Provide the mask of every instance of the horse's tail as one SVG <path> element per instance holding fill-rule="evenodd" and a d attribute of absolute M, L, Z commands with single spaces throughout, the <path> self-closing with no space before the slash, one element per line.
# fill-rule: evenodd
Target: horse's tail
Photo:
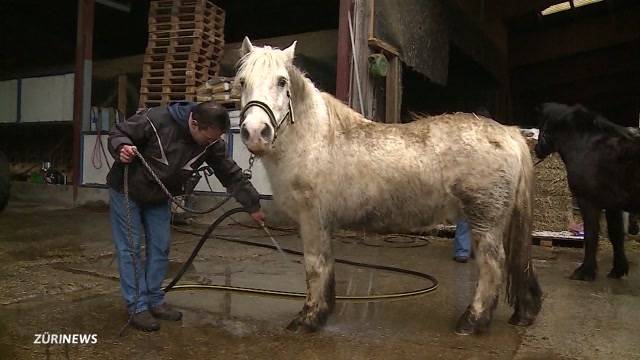
<path fill-rule="evenodd" d="M 520 142 L 520 172 L 515 197 L 515 204 L 506 229 L 505 247 L 507 271 L 506 278 L 508 303 L 516 308 L 516 313 L 520 313 L 521 317 L 532 319 L 537 315 L 541 308 L 541 298 L 542 292 L 533 268 L 531 257 L 531 235 L 533 219 L 533 197 L 535 176 L 529 150 L 523 138 Z"/>

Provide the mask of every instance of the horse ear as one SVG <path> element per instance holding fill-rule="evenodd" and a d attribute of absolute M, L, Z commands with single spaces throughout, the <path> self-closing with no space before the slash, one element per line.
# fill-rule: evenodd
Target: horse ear
<path fill-rule="evenodd" d="M 298 41 L 294 41 L 290 46 L 283 50 L 283 52 L 285 55 L 288 61 L 291 62 L 293 61 L 295 49 L 297 42 Z"/>
<path fill-rule="evenodd" d="M 249 53 L 253 50 L 253 46 L 248 37 L 245 36 L 241 47 L 241 56 L 244 56 Z"/>

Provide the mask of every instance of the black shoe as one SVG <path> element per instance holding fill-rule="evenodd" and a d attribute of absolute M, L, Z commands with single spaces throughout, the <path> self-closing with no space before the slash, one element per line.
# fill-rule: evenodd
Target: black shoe
<path fill-rule="evenodd" d="M 455 261 L 459 263 L 467 263 L 469 258 L 468 256 L 456 256 L 452 259 Z"/>
<path fill-rule="evenodd" d="M 150 311 L 146 310 L 144 311 L 133 315 L 133 317 L 130 322 L 131 326 L 139 330 L 150 332 L 152 331 L 156 331 L 160 329 L 160 324 L 155 320 Z"/>
<path fill-rule="evenodd" d="M 163 303 L 155 307 L 151 308 L 151 314 L 156 318 L 164 320 L 177 321 L 181 320 L 183 314 L 179 311 L 174 309 L 169 305 L 165 303 Z"/>

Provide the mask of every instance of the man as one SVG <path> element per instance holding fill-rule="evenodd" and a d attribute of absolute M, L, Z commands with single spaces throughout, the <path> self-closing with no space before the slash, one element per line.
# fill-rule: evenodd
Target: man
<path fill-rule="evenodd" d="M 171 210 L 169 200 L 152 176 L 135 155 L 135 149 L 143 156 L 172 195 L 182 194 L 185 181 L 206 161 L 220 181 L 246 209 L 257 222 L 263 223 L 265 218 L 260 206 L 258 193 L 248 180 L 244 178 L 241 170 L 234 161 L 226 157 L 226 144 L 220 137 L 231 126 L 226 110 L 213 102 L 206 102 L 198 104 L 174 105 L 143 110 L 113 128 L 108 139 L 109 150 L 116 160 L 107 177 L 110 196 L 110 212 L 112 232 L 117 254 L 122 292 L 129 314 L 133 313 L 131 326 L 144 331 L 157 331 L 160 326 L 156 319 L 179 321 L 183 315 L 164 302 L 164 293 L 161 287 L 167 269 L 170 246 L 170 228 Z M 127 235 L 129 225 L 123 185 L 124 167 L 129 165 L 128 186 L 132 238 L 137 248 L 135 252 L 135 271 Z M 141 262 L 140 249 L 142 233 L 146 239 L 145 264 Z M 139 293 L 136 300 L 136 275 Z"/>

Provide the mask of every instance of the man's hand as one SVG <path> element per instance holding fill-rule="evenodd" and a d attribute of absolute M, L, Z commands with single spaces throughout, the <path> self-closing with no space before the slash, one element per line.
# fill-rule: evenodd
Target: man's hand
<path fill-rule="evenodd" d="M 129 145 L 123 145 L 121 148 L 119 156 L 120 156 L 120 160 L 121 162 L 126 164 L 131 163 L 135 156 L 135 154 L 134 150 L 138 150 L 135 146 Z"/>
<path fill-rule="evenodd" d="M 263 226 L 265 221 L 266 217 L 262 209 L 250 214 L 250 215 L 259 225 Z"/>

